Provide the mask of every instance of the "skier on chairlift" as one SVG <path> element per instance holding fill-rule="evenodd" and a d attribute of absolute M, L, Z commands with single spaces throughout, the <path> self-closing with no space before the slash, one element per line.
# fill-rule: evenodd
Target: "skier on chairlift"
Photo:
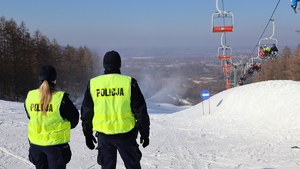
<path fill-rule="evenodd" d="M 275 44 L 274 43 L 270 50 L 271 52 L 271 58 L 274 59 L 275 59 L 276 55 L 278 54 L 278 50 Z"/>
<path fill-rule="evenodd" d="M 265 52 L 263 47 L 261 46 L 260 45 L 259 54 L 261 57 L 265 55 Z"/>
<path fill-rule="evenodd" d="M 269 47 L 266 45 L 264 45 L 264 55 L 265 57 L 269 57 L 270 53 L 270 47 Z"/>
<path fill-rule="evenodd" d="M 255 71 L 258 71 L 259 69 L 259 65 L 255 62 L 253 65 L 252 69 Z"/>
<path fill-rule="evenodd" d="M 242 75 L 240 77 L 240 81 L 245 81 L 246 79 L 246 77 Z"/>
<path fill-rule="evenodd" d="M 292 2 L 291 6 L 295 13 L 297 13 L 296 9 L 298 2 L 299 1 L 300 1 L 300 0 L 292 0 L 290 1 Z"/>

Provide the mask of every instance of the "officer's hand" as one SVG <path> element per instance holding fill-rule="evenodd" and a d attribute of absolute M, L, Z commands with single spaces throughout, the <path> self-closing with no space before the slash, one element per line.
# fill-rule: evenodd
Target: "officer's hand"
<path fill-rule="evenodd" d="M 147 147 L 149 144 L 149 138 L 148 137 L 144 138 L 140 137 L 140 143 L 142 144 L 143 148 Z"/>
<path fill-rule="evenodd" d="M 94 143 L 98 143 L 97 142 L 94 136 L 92 135 L 88 136 L 85 136 L 86 144 L 89 149 L 93 150 L 95 147 Z"/>

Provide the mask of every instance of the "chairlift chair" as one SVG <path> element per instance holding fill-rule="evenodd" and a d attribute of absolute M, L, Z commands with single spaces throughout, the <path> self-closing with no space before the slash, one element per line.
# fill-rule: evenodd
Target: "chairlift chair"
<path fill-rule="evenodd" d="M 261 57 L 260 52 L 260 47 L 263 47 L 265 45 L 269 47 L 270 47 L 274 44 L 275 44 L 277 48 L 278 44 L 278 40 L 275 38 L 273 38 L 275 31 L 275 26 L 274 19 L 271 19 L 272 23 L 272 35 L 269 37 L 260 39 L 257 48 L 258 46 L 258 53 L 257 57 L 259 58 L 263 58 L 265 57 Z"/>
<path fill-rule="evenodd" d="M 216 5 L 217 13 L 216 11 L 213 15 L 212 13 L 212 32 L 216 33 L 219 32 L 233 32 L 234 24 L 234 17 L 233 13 L 232 13 L 228 11 L 221 11 L 218 7 L 218 0 L 216 0 Z"/>
<path fill-rule="evenodd" d="M 231 84 L 229 83 L 226 84 L 226 89 L 230 89 L 231 88 Z"/>
<path fill-rule="evenodd" d="M 224 38 L 225 34 L 224 31 L 221 36 L 221 37 L 220 41 L 221 45 L 218 49 L 218 58 L 221 59 L 230 59 L 232 54 L 232 49 L 231 47 L 226 45 L 225 42 Z"/>
<path fill-rule="evenodd" d="M 231 59 L 232 50 L 231 47 L 227 46 L 222 46 L 218 48 L 218 58 L 221 59 Z"/>
<path fill-rule="evenodd" d="M 259 57 L 253 57 L 249 59 L 249 63 L 248 67 L 254 64 L 254 63 L 258 63 L 261 64 L 261 60 L 263 60 Z"/>

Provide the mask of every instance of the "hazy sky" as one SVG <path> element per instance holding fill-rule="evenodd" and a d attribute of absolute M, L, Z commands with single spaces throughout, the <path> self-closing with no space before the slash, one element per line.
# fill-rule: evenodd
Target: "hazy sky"
<path fill-rule="evenodd" d="M 216 51 L 220 44 L 220 33 L 211 33 L 211 16 L 216 10 L 216 0 L 97 0 L 1 0 L 0 10 L 2 15 L 9 19 L 13 18 L 19 25 L 23 20 L 31 33 L 38 29 L 51 40 L 55 38 L 60 45 L 64 45 L 69 44 L 76 47 L 85 45 L 90 48 L 112 47 L 111 48 L 123 46 L 124 47 L 177 47 L 192 46 L 202 48 L 216 46 Z M 231 33 L 227 33 L 226 37 L 227 45 L 231 46 L 233 49 L 242 46 L 250 46 L 252 51 L 261 35 L 278 1 L 279 0 L 223 0 L 224 4 L 224 10 L 233 12 L 235 21 L 235 30 Z M 300 29 L 300 9 L 296 15 L 290 7 L 290 0 L 281 0 L 277 9 L 273 17 L 275 20 L 275 33 L 274 38 L 278 39 L 278 47 L 297 45 L 300 41 L 300 34 L 295 32 Z M 269 37 L 272 33 L 270 24 L 267 30 L 263 37 Z M 220 0 L 218 8 L 223 9 L 222 1 Z"/>

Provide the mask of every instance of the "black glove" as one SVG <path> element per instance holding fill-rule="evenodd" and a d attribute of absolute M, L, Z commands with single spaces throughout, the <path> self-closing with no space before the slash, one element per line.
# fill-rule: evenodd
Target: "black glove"
<path fill-rule="evenodd" d="M 140 137 L 140 143 L 142 144 L 143 148 L 147 147 L 149 144 L 149 139 L 147 136 L 146 138 Z"/>
<path fill-rule="evenodd" d="M 88 135 L 90 136 L 85 136 L 86 144 L 89 149 L 93 150 L 95 147 L 94 143 L 98 143 L 97 142 L 94 136 L 92 135 Z"/>

